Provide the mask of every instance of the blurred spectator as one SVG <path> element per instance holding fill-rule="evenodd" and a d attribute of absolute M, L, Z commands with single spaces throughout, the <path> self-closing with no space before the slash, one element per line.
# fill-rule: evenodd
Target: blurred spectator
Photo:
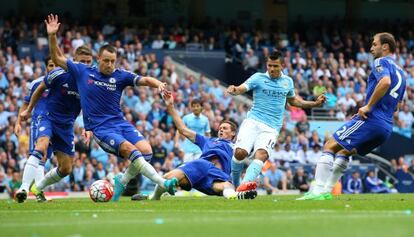
<path fill-rule="evenodd" d="M 272 162 L 269 170 L 266 171 L 264 175 L 264 186 L 268 194 L 272 194 L 280 192 L 279 191 L 279 189 L 282 189 L 282 191 L 287 191 L 287 187 L 286 180 L 285 176 L 281 170 L 280 170 L 275 162 Z"/>
<path fill-rule="evenodd" d="M 411 138 L 414 121 L 414 117 L 412 113 L 409 109 L 408 105 L 405 104 L 403 107 L 402 112 L 401 110 L 398 114 L 398 123 L 400 126 L 400 128 L 399 133 L 405 136 L 406 137 Z"/>
<path fill-rule="evenodd" d="M 309 180 L 307 175 L 302 167 L 299 167 L 296 171 L 296 172 L 293 178 L 293 184 L 295 188 L 300 190 L 300 192 L 307 192 L 309 189 L 310 185 Z"/>
<path fill-rule="evenodd" d="M 390 193 L 391 191 L 384 183 L 384 182 L 377 177 L 375 175 L 374 171 L 368 171 L 367 176 L 365 179 L 365 185 L 367 192 L 372 193 Z"/>
<path fill-rule="evenodd" d="M 362 181 L 360 177 L 360 173 L 358 171 L 354 171 L 351 176 L 346 182 L 346 186 L 344 186 L 343 191 L 344 193 L 349 194 L 357 194 L 362 193 L 363 189 L 362 185 Z"/>

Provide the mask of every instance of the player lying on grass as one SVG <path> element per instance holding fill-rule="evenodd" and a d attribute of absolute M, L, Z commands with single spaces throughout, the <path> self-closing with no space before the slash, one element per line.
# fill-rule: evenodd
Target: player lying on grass
<path fill-rule="evenodd" d="M 167 106 L 167 111 L 172 117 L 178 131 L 202 149 L 202 154 L 200 158 L 189 162 L 167 173 L 164 177 L 167 179 L 177 178 L 179 182 L 178 185 L 185 190 L 190 190 L 193 188 L 208 195 L 212 195 L 223 196 L 228 199 L 254 199 L 257 195 L 256 190 L 248 190 L 241 192 L 236 192 L 234 186 L 231 182 L 231 162 L 233 150 L 233 145 L 232 141 L 236 135 L 237 125 L 231 121 L 223 120 L 220 124 L 219 129 L 218 138 L 211 138 L 198 134 L 186 127 L 175 108 L 174 107 L 174 100 L 172 96 L 168 95 L 165 99 Z M 159 200 L 161 196 L 166 190 L 157 185 L 154 192 L 148 199 Z M 141 200 L 146 198 L 138 194 L 132 197 L 132 200 Z"/>

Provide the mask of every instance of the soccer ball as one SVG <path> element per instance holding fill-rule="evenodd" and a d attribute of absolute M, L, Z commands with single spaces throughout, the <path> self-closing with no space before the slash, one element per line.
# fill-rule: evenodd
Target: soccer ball
<path fill-rule="evenodd" d="M 113 187 L 111 183 L 105 180 L 96 180 L 89 188 L 89 194 L 91 199 L 95 202 L 106 202 L 110 201 L 113 195 Z"/>

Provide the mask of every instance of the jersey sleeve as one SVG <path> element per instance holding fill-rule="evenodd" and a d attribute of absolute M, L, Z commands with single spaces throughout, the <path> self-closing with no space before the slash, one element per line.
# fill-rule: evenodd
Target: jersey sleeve
<path fill-rule="evenodd" d="M 67 65 L 68 71 L 71 75 L 72 76 L 77 79 L 80 79 L 82 73 L 87 67 L 88 66 L 82 63 L 74 62 L 73 61 L 68 59 L 67 61 Z"/>
<path fill-rule="evenodd" d="M 386 76 L 390 76 L 389 65 L 385 59 L 381 58 L 374 60 L 374 67 L 372 71 L 375 77 L 377 82 L 381 80 L 382 78 Z"/>
<path fill-rule="evenodd" d="M 204 145 L 207 143 L 209 138 L 204 136 L 197 133 L 196 136 L 195 140 L 195 144 L 200 147 L 201 150 L 203 150 Z"/>
<path fill-rule="evenodd" d="M 247 91 L 253 90 L 257 87 L 259 83 L 258 84 L 259 80 L 259 77 L 257 73 L 255 73 L 242 84 L 246 87 Z"/>
<path fill-rule="evenodd" d="M 138 82 L 141 78 L 141 76 L 133 72 L 125 70 L 123 70 L 123 75 L 125 79 L 125 87 L 128 86 L 137 86 L 138 84 Z"/>
<path fill-rule="evenodd" d="M 39 84 L 39 82 L 36 82 L 34 81 L 30 83 L 28 87 L 28 92 L 26 96 L 25 95 L 24 100 L 26 103 L 30 103 L 31 98 L 34 92 L 35 91 Z"/>
<path fill-rule="evenodd" d="M 289 79 L 289 90 L 287 96 L 289 98 L 295 97 L 296 94 L 295 93 L 294 83 L 292 79 L 290 77 Z"/>
<path fill-rule="evenodd" d="M 65 72 L 66 71 L 61 68 L 57 68 L 53 70 L 46 75 L 43 80 L 47 88 L 52 88 L 56 83 L 59 79 L 59 76 L 65 73 Z"/>

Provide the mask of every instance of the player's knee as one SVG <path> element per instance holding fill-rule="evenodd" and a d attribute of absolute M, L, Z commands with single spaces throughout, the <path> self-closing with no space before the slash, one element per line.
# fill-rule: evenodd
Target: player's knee
<path fill-rule="evenodd" d="M 40 151 L 44 156 L 47 152 L 48 147 L 49 139 L 45 137 L 42 137 L 38 139 L 36 143 L 35 150 L 36 150 Z"/>
<path fill-rule="evenodd" d="M 128 142 L 123 142 L 120 146 L 119 150 L 119 154 L 124 158 L 128 158 L 131 153 L 135 150 L 136 150 L 136 147 L 130 143 Z"/>
<path fill-rule="evenodd" d="M 238 160 L 240 161 L 245 159 L 246 158 L 248 154 L 246 150 L 240 148 L 236 148 L 235 152 L 234 153 L 234 157 Z"/>
<path fill-rule="evenodd" d="M 64 176 L 65 176 L 69 175 L 72 171 L 72 165 L 70 164 L 65 163 L 61 165 L 59 165 L 59 172 Z"/>
<path fill-rule="evenodd" d="M 265 161 L 267 160 L 269 156 L 267 151 L 263 149 L 258 149 L 255 154 L 255 158 L 260 160 Z"/>

